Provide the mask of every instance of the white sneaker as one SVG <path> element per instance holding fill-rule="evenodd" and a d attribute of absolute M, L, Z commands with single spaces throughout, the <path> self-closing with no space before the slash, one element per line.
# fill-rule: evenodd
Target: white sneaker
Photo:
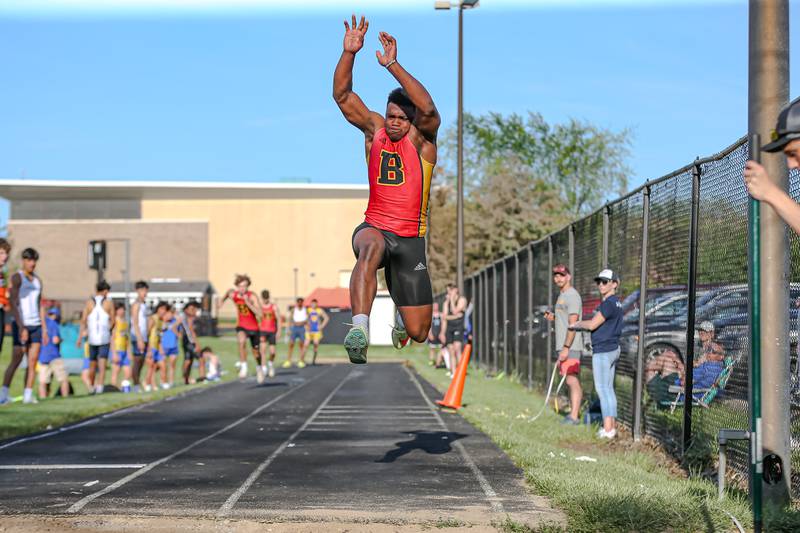
<path fill-rule="evenodd" d="M 152 391 L 152 387 L 149 385 L 144 385 L 144 392 L 148 393 Z"/>
<path fill-rule="evenodd" d="M 102 394 L 104 391 L 104 387 L 103 385 L 99 385 L 95 387 L 95 394 Z"/>
<path fill-rule="evenodd" d="M 597 434 L 599 438 L 603 439 L 608 439 L 610 440 L 615 438 L 616 434 L 616 430 L 614 429 L 608 432 L 603 429 L 605 428 L 600 428 L 600 429 Z"/>
<path fill-rule="evenodd" d="M 268 366 L 268 374 L 269 378 L 274 378 L 275 376 L 275 370 L 274 365 L 270 362 Z"/>
<path fill-rule="evenodd" d="M 265 374 L 264 369 L 262 366 L 258 365 L 256 366 L 257 382 L 259 384 L 263 384 L 265 380 Z"/>
<path fill-rule="evenodd" d="M 239 365 L 239 379 L 243 379 L 247 377 L 248 371 L 247 365 L 248 364 L 244 363 Z"/>
<path fill-rule="evenodd" d="M 163 383 L 162 382 L 161 387 L 163 390 L 167 390 L 171 387 L 169 383 Z"/>
<path fill-rule="evenodd" d="M 24 389 L 23 394 L 23 403 L 26 404 L 37 404 L 38 400 L 37 399 L 33 393 L 32 389 Z"/>
<path fill-rule="evenodd" d="M 235 368 L 239 369 L 242 363 L 241 362 L 241 361 L 236 361 L 234 364 Z"/>

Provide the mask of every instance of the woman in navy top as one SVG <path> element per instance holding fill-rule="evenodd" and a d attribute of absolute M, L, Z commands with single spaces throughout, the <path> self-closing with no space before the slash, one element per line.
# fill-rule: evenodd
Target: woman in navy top
<path fill-rule="evenodd" d="M 595 388 L 600 400 L 604 426 L 598 432 L 598 437 L 612 439 L 616 436 L 615 421 L 617 414 L 617 401 L 614 389 L 614 379 L 615 367 L 620 354 L 619 340 L 622 328 L 623 317 L 622 306 L 616 294 L 619 283 L 619 276 L 612 269 L 605 269 L 595 278 L 602 300 L 591 319 L 577 322 L 569 329 L 583 329 L 591 331 L 591 339 L 593 352 L 592 365 Z"/>

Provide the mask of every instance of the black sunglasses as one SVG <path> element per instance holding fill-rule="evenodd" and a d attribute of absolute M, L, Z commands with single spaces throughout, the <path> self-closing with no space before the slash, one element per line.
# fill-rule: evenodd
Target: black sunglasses
<path fill-rule="evenodd" d="M 596 284 L 599 285 L 605 285 L 609 283 L 611 283 L 612 280 L 598 279 L 600 280 L 595 280 Z"/>

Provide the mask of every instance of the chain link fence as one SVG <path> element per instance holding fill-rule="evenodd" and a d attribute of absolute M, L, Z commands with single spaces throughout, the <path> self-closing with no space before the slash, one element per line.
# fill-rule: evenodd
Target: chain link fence
<path fill-rule="evenodd" d="M 474 302 L 474 363 L 490 374 L 511 373 L 530 388 L 546 389 L 555 360 L 554 332 L 543 314 L 553 307 L 559 293 L 552 280 L 552 266 L 561 263 L 571 268 L 573 284 L 583 299 L 583 318 L 590 318 L 601 301 L 593 279 L 602 268 L 612 267 L 621 277 L 618 295 L 623 304 L 624 322 L 615 384 L 620 422 L 632 429 L 635 436 L 648 435 L 696 468 L 711 471 L 715 468 L 718 430 L 725 428 L 745 430 L 749 429 L 748 352 L 749 296 L 747 286 L 747 194 L 741 177 L 748 154 L 748 142 L 743 138 L 728 148 L 650 183 L 576 222 L 501 259 L 468 278 L 466 284 Z M 790 293 L 792 486 L 796 494 L 800 488 L 800 368 L 797 345 L 800 263 L 792 261 Z M 748 464 L 748 443 L 740 441 L 728 444 L 728 465 L 734 477 L 746 480 Z M 584 390 L 583 414 L 594 400 L 590 347 L 584 349 L 580 377 Z M 800 174 L 790 174 L 790 194 L 800 200 Z M 791 257 L 800 259 L 800 238 L 791 236 Z M 696 319 L 689 325 L 690 309 Z"/>

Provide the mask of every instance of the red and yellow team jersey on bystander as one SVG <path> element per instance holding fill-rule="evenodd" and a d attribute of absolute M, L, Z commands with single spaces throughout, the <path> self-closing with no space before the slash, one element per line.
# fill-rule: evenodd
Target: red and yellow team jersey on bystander
<path fill-rule="evenodd" d="M 263 317 L 260 326 L 260 331 L 268 333 L 277 333 L 277 309 L 274 303 L 270 303 L 262 306 Z"/>
<path fill-rule="evenodd" d="M 370 192 L 368 205 L 365 215 L 365 222 L 379 229 L 389 231 L 401 237 L 424 237 L 427 230 L 428 204 L 432 173 L 434 165 L 422 159 L 416 148 L 407 135 L 395 143 L 391 140 L 383 127 L 374 136 L 368 159 L 369 186 Z"/>
<path fill-rule="evenodd" d="M 240 295 L 236 290 L 232 298 L 237 307 L 237 327 L 239 327 L 251 331 L 258 331 L 258 324 L 255 316 L 249 307 L 248 307 L 246 299 L 251 298 L 253 293 L 251 291 L 247 291 L 244 296 Z"/>
<path fill-rule="evenodd" d="M 4 269 L 0 271 L 0 306 L 4 309 L 9 309 L 8 290 L 9 290 L 8 283 L 8 275 Z"/>

